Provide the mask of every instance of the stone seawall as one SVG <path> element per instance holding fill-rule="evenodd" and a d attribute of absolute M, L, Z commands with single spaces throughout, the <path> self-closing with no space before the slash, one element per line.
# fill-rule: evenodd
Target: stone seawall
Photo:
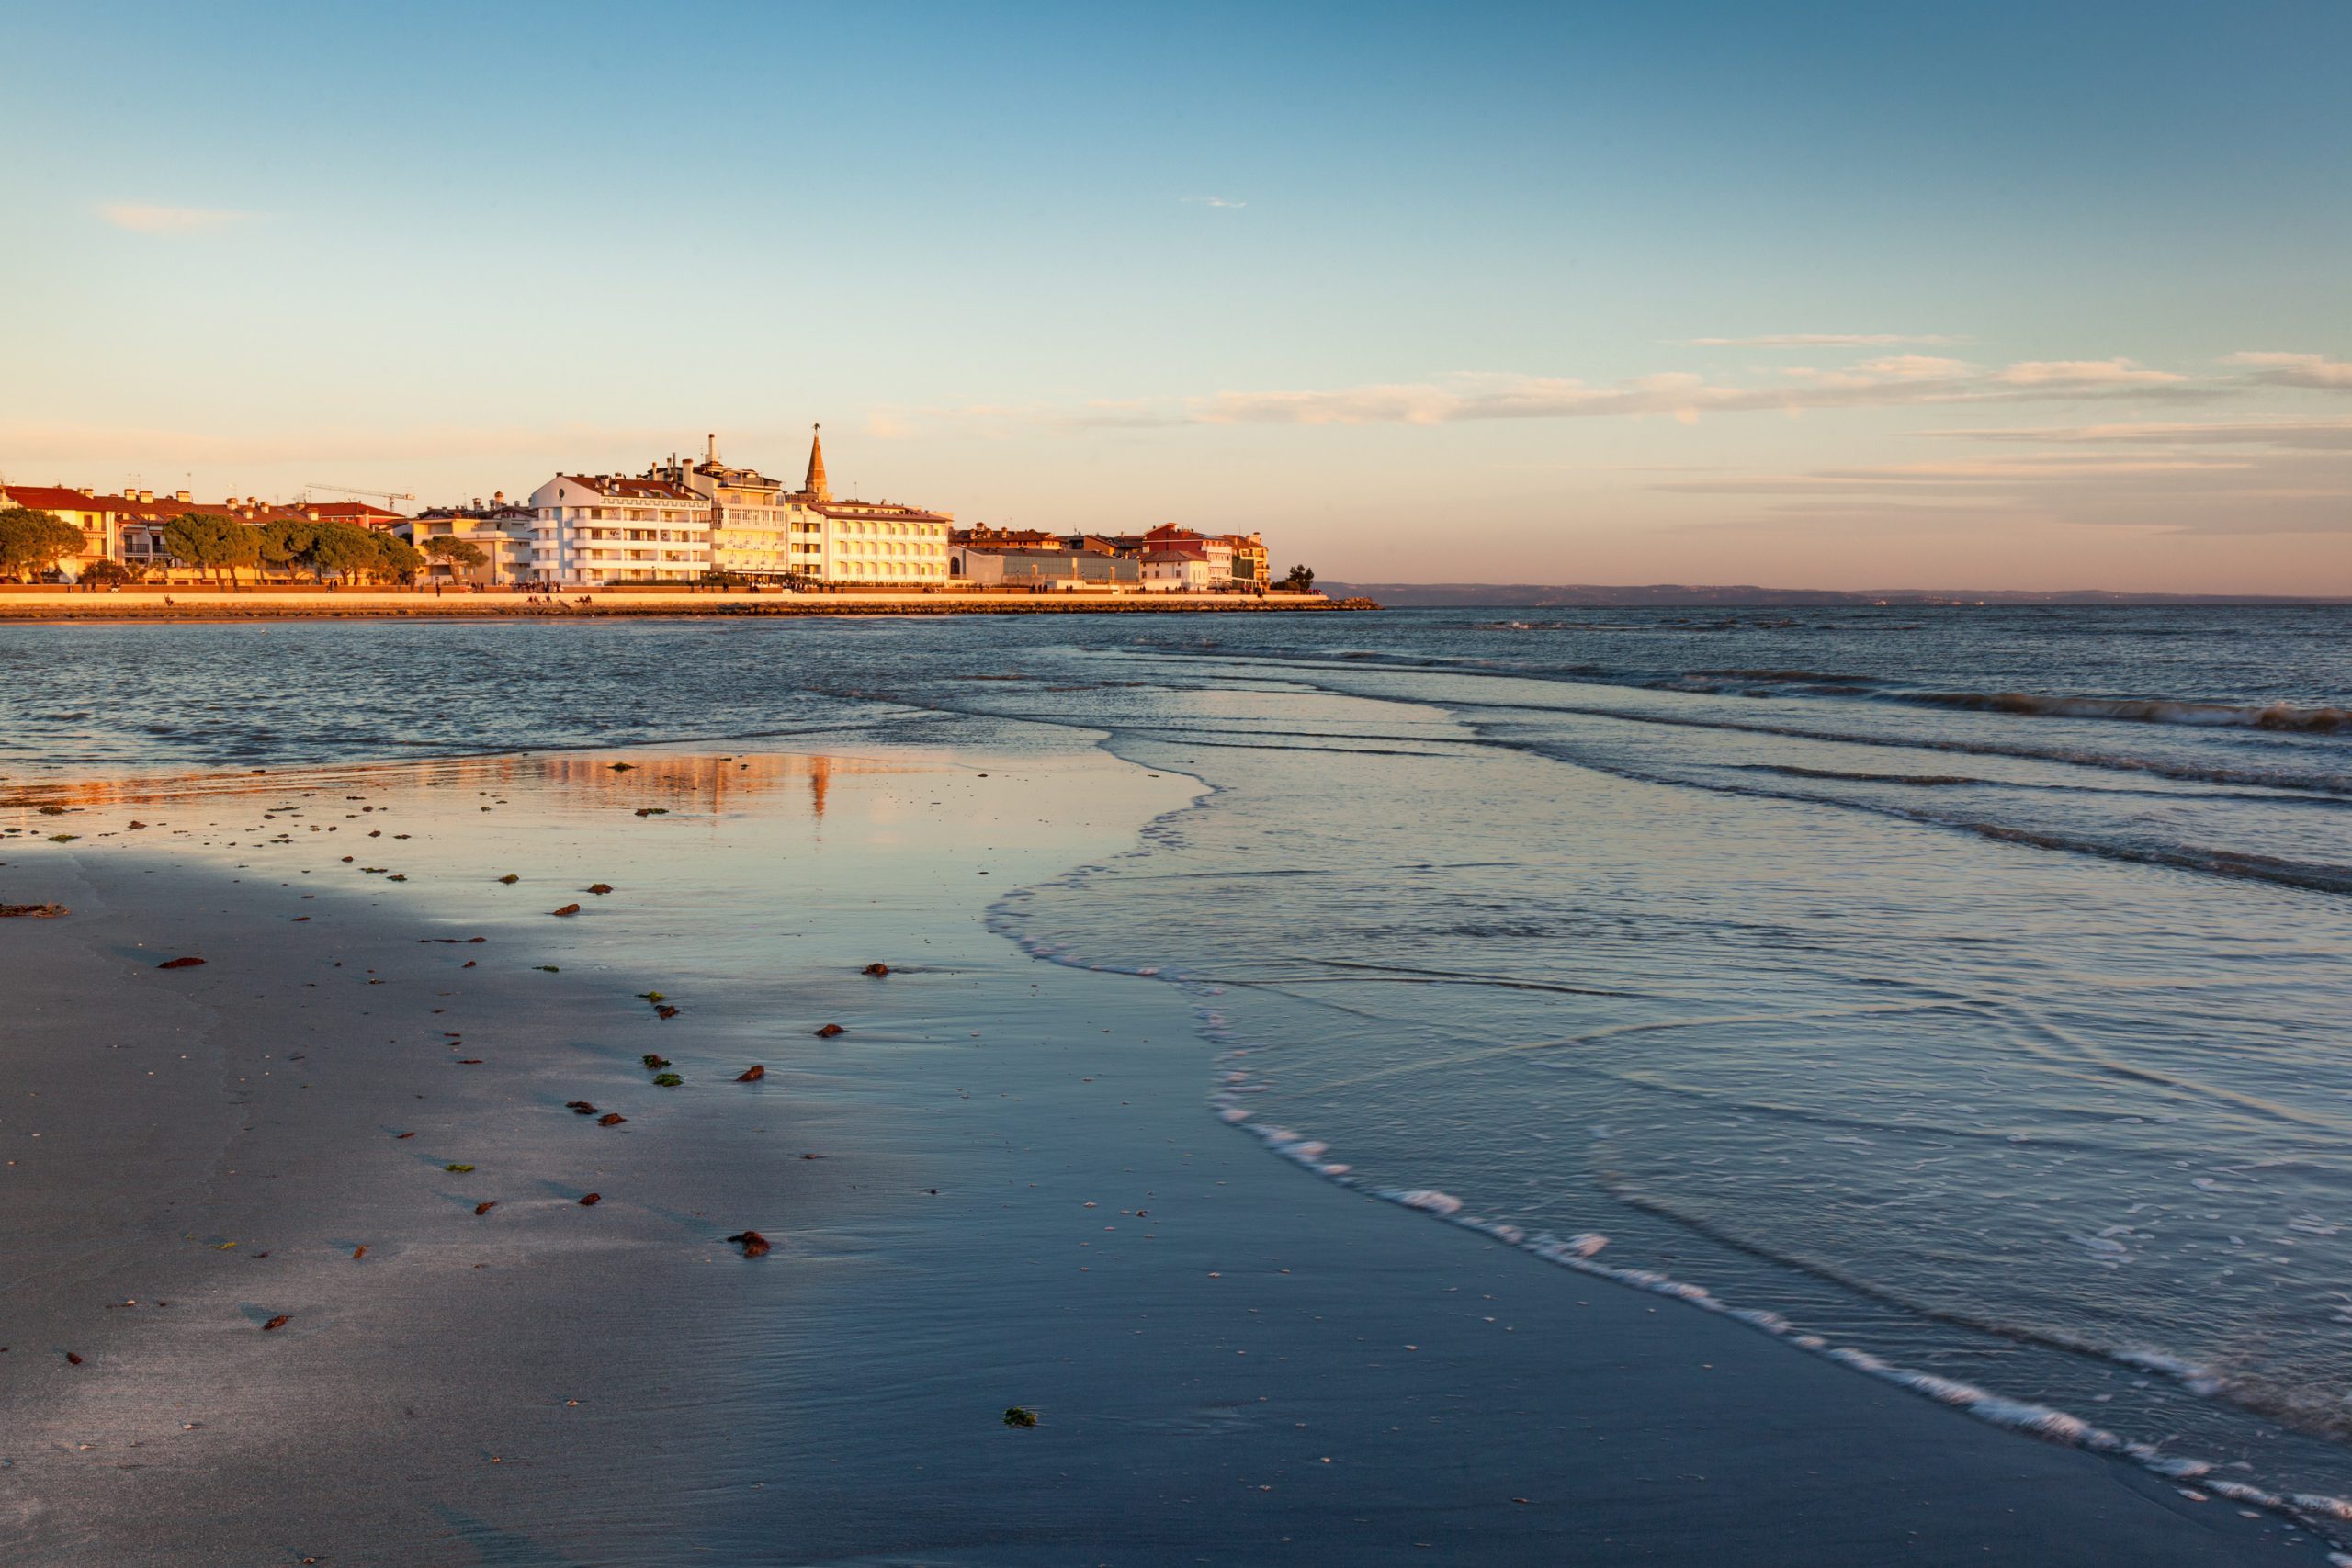
<path fill-rule="evenodd" d="M 41 592 L 0 592 L 0 621 L 229 621 L 295 618 L 464 618 L 503 616 L 548 619 L 696 615 L 729 616 L 1223 613 L 1229 614 L 1315 612 L 1377 608 L 1369 600 L 1333 601 L 1319 593 L 1252 596 L 1224 594 L 983 594 L 606 593 L 537 599 L 506 593 L 435 595 L 417 592 L 187 592 L 98 593 L 63 590 Z"/>

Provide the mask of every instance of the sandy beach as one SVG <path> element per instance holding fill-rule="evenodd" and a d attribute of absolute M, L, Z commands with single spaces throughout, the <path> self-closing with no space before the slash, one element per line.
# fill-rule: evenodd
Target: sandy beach
<path fill-rule="evenodd" d="M 930 753 L 878 758 L 604 755 L 206 776 L 149 785 L 26 789 L 6 813 L 0 895 L 73 912 L 0 925 L 10 1006 L 0 1330 L 0 1510 L 12 1563 L 420 1563 L 1376 1562 L 2037 1562 L 2317 1561 L 2308 1534 L 2132 1468 L 2004 1433 L 1682 1306 L 1590 1280 L 1306 1177 L 1209 1113 L 1209 1066 L 1182 988 L 1032 961 L 984 924 L 998 894 L 1127 844 L 1141 823 L 1192 798 L 1192 782 L 1111 761 Z M 750 1229 L 773 1244 L 757 1258 L 725 1239 Z"/>

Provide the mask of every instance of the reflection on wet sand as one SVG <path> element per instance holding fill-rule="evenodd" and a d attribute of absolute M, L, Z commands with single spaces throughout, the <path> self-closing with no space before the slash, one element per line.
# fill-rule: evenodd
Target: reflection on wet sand
<path fill-rule="evenodd" d="M 834 777 L 922 773 L 941 765 L 922 759 L 781 754 L 643 756 L 605 752 L 590 755 L 558 754 L 439 759 L 430 761 L 262 770 L 241 773 L 201 773 L 17 784 L 0 799 L 0 809 L 81 808 L 312 794 L 330 789 L 450 788 L 552 791 L 568 805 L 656 806 L 664 812 L 687 811 L 714 815 L 742 808 L 785 786 L 807 783 L 811 814 L 821 820 Z"/>

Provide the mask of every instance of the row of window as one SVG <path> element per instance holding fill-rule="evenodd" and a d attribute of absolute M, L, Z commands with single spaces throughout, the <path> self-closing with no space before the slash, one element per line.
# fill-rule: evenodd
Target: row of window
<path fill-rule="evenodd" d="M 594 520 L 603 521 L 668 521 L 684 512 L 689 514 L 701 509 L 689 503 L 678 502 L 669 506 L 641 507 L 575 507 L 552 509 L 561 517 L 571 521 Z"/>
<path fill-rule="evenodd" d="M 846 561 L 836 564 L 838 574 L 854 577 L 904 578 L 910 577 L 946 577 L 946 568 L 943 563 L 925 562 L 891 566 L 877 562 Z"/>

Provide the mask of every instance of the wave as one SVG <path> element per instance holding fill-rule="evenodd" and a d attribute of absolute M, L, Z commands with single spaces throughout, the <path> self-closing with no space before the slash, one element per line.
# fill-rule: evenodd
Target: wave
<path fill-rule="evenodd" d="M 1992 787 L 2057 787 L 2030 785 L 2012 786 L 2001 781 L 1963 774 L 1922 774 L 1856 772 L 1787 764 L 1741 764 L 1750 771 L 1769 773 L 1790 777 L 1871 784 L 1890 784 L 1923 787 L 1977 785 Z"/>
<path fill-rule="evenodd" d="M 2215 1461 L 2165 1450 L 2169 1438 L 2154 1441 L 2126 1438 L 2066 1410 L 1992 1392 L 1975 1384 L 1895 1364 L 1858 1347 L 1838 1345 L 1770 1309 L 1735 1306 L 1707 1287 L 1655 1269 L 1601 1262 L 1610 1237 L 1591 1231 L 1563 1236 L 1478 1216 L 1463 1197 L 1439 1190 L 1385 1187 L 1366 1180 L 1345 1163 L 1331 1160 L 1329 1144 L 1258 1117 L 1238 1096 L 1246 1073 L 1222 1073 L 1209 1098 L 1219 1120 L 1256 1135 L 1270 1151 L 1340 1186 L 1479 1234 L 1558 1267 L 1669 1299 L 1737 1322 L 1796 1348 L 1958 1410 L 1982 1422 L 2048 1442 L 2123 1461 L 2183 1486 L 2192 1498 L 2209 1494 L 2290 1519 L 2338 1546 L 2352 1519 L 2352 1498 L 2264 1487 L 2218 1475 Z M 2228 1397 L 2228 1385 L 2205 1367 L 2155 1350 L 2056 1347 L 2166 1378 L 2197 1395 Z M 1234 1038 L 1219 1014 L 1204 1009 L 1204 1035 L 1227 1043 Z M 1251 1054 L 1244 1047 L 1227 1049 L 1218 1065 Z"/>
<path fill-rule="evenodd" d="M 1395 696 L 1314 680 L 1350 668 L 1332 659 L 1285 651 L 1189 650 L 1182 654 L 1137 649 L 1134 656 L 1174 662 L 1190 660 L 1279 667 L 1307 676 L 1301 683 L 1337 695 L 1430 704 L 1458 714 L 1481 710 L 1569 715 L 1634 723 L 1903 750 L 2018 759 L 2180 781 L 2277 789 L 2338 796 L 2352 795 L 2352 773 L 2281 766 L 2243 765 L 2113 752 L 2018 739 L 1891 735 L 1825 724 L 1744 720 L 1577 703 L 1487 699 L 1466 694 Z M 2107 705 L 2109 708 L 2237 715 L 2234 718 L 2143 717 L 2139 721 L 2315 734 L 2352 729 L 2352 709 L 2283 704 L 2203 704 L 2170 699 L 2116 699 L 1984 694 L 1906 694 L 1887 687 L 1849 684 L 1859 678 L 1794 671 L 1792 674 L 1816 684 L 1804 695 L 1844 698 L 1868 704 L 1961 706 L 1994 712 L 1993 703 Z M 1688 676 L 1667 679 L 1591 667 L 1496 668 L 1476 661 L 1363 652 L 1348 655 L 1349 661 L 1377 660 L 1383 670 L 1489 680 L 1500 679 L 1614 688 L 1631 693 L 1688 691 Z M 2086 713 L 2076 716 L 2130 717 L 2123 712 Z"/>
<path fill-rule="evenodd" d="M 2333 796 L 2352 795 L 2352 776 L 2337 773 L 2306 773 L 2256 767 L 2240 767 L 2012 742 L 1998 743 L 1927 737 L 1889 736 L 1790 724 L 1752 723 L 1583 705 L 1488 701 L 1448 696 L 1436 705 L 1451 710 L 1560 714 L 1665 727 L 1712 730 L 1879 748 L 2017 759 L 2119 773 L 2135 773 L 2170 780 L 2288 790 Z"/>
<path fill-rule="evenodd" d="M 1540 742 L 1511 742 L 1525 752 L 1616 777 L 1735 796 L 1791 801 L 1864 812 L 1905 821 L 1971 833 L 1990 840 L 2030 848 L 2241 880 L 2257 881 L 2332 895 L 2352 895 L 2352 865 L 2299 861 L 2247 852 L 2185 844 L 2131 843 L 2053 832 L 1851 796 L 1703 780 L 1643 771 L 1582 755 L 1567 746 Z"/>
<path fill-rule="evenodd" d="M 2282 702 L 2264 704 L 2225 704 L 2161 697 L 2116 698 L 2018 693 L 1916 692 L 1900 694 L 1898 700 L 1922 705 L 1997 713 L 2216 728 L 2246 728 L 2278 731 L 2330 734 L 2352 728 L 2352 709 L 2332 705 L 2301 707 Z"/>

